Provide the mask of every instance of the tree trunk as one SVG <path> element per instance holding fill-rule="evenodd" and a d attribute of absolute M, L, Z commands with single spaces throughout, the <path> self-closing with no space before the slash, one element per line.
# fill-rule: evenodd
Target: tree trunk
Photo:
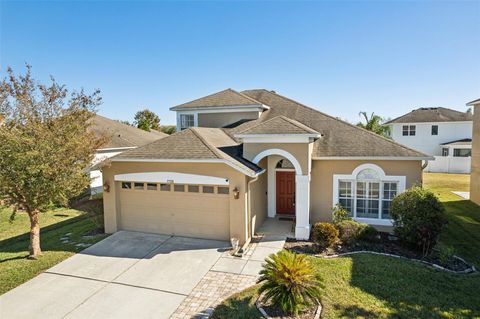
<path fill-rule="evenodd" d="M 30 244 L 29 248 L 30 252 L 29 259 L 38 259 L 42 254 L 40 243 L 40 234 L 39 217 L 39 213 L 36 209 L 32 211 L 28 211 L 28 213 L 30 220 L 31 225 L 30 232 Z"/>

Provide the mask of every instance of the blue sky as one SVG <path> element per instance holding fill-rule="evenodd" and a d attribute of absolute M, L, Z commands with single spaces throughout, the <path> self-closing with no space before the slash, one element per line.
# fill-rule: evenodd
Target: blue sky
<path fill-rule="evenodd" d="M 480 1 L 459 2 L 405 1 L 310 2 L 196 1 L 169 2 L 91 1 L 86 2 L 72 1 L 34 2 L 0 1 L 0 75 L 4 76 L 7 64 L 23 73 L 24 62 L 31 64 L 36 78 L 46 82 L 50 74 L 70 88 L 101 89 L 104 102 L 99 113 L 111 118 L 131 120 L 137 110 L 146 107 L 158 113 L 164 124 L 174 123 L 174 114 L 167 109 L 172 106 L 230 87 L 239 90 L 253 88 L 271 89 L 332 115 L 353 121 L 359 120 L 358 112 L 363 110 L 394 118 L 419 106 L 441 106 L 466 110 L 465 103 L 480 97 Z"/>

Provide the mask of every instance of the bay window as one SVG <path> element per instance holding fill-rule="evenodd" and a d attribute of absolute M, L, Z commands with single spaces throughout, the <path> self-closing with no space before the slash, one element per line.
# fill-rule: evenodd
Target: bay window
<path fill-rule="evenodd" d="M 346 209 L 354 219 L 372 224 L 385 225 L 391 225 L 390 209 L 393 198 L 398 194 L 405 189 L 405 184 L 406 180 L 405 176 L 387 176 L 381 168 L 373 164 L 363 164 L 356 168 L 351 175 L 334 175 L 334 204 L 337 203 Z"/>

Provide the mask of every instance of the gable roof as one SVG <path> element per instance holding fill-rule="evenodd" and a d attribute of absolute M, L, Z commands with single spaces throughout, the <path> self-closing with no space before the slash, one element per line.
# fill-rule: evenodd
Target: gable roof
<path fill-rule="evenodd" d="M 205 108 L 219 107 L 232 106 L 256 106 L 260 107 L 264 105 L 248 96 L 229 88 L 225 90 L 197 99 L 189 102 L 178 105 L 174 107 L 170 108 L 170 110 L 192 109 Z"/>
<path fill-rule="evenodd" d="M 129 125 L 124 124 L 119 122 L 96 114 L 91 120 L 91 124 L 89 130 L 98 136 L 107 137 L 107 142 L 100 149 L 117 148 L 138 147 L 168 136 L 168 135 L 162 132 L 154 131 L 148 132 Z"/>
<path fill-rule="evenodd" d="M 313 134 L 320 135 L 318 132 L 307 126 L 295 120 L 288 118 L 284 116 L 277 116 L 275 117 L 263 122 L 261 122 L 243 131 L 236 133 L 240 135 L 249 134 L 255 135 L 272 134 Z"/>
<path fill-rule="evenodd" d="M 472 121 L 472 115 L 466 112 L 462 112 L 446 108 L 440 107 L 432 108 L 420 108 L 412 111 L 406 114 L 396 118 L 386 123 L 386 124 L 397 123 L 411 123 L 434 122 L 445 122 L 468 121 Z"/>
<path fill-rule="evenodd" d="M 192 127 L 146 145 L 138 148 L 129 150 L 111 158 L 112 161 L 164 160 L 182 160 L 195 162 L 223 162 L 232 167 L 250 176 L 253 176 L 263 171 L 263 169 L 241 157 L 242 151 L 242 147 L 221 129 L 215 128 L 204 128 Z"/>
<path fill-rule="evenodd" d="M 430 158 L 430 156 L 422 153 L 366 130 L 321 112 L 288 98 L 264 89 L 257 90 L 252 90 L 242 91 L 242 93 L 270 107 L 270 109 L 263 112 L 259 119 L 244 123 L 232 129 L 226 129 L 226 132 L 232 136 L 236 134 L 244 131 L 258 124 L 278 116 L 283 116 L 301 123 L 322 134 L 322 138 L 314 142 L 312 158 L 333 158 L 337 157 L 366 158 L 390 158 L 395 157 L 409 159 L 411 158 L 420 159 Z"/>

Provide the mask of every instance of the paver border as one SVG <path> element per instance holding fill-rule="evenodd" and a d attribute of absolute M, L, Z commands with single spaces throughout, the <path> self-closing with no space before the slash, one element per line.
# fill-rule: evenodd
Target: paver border
<path fill-rule="evenodd" d="M 418 259 L 413 258 L 409 258 L 404 256 L 393 254 L 383 253 L 372 251 L 364 250 L 360 250 L 362 251 L 357 251 L 325 256 L 317 255 L 312 255 L 317 258 L 328 259 L 338 258 L 346 256 L 351 255 L 363 253 L 377 255 L 392 257 L 400 259 L 408 260 L 420 263 L 433 268 L 443 271 L 455 274 L 472 274 L 477 272 L 475 266 L 468 263 L 462 258 L 458 256 L 454 255 L 453 257 L 471 266 L 465 270 L 457 271 L 451 270 L 437 264 Z"/>

